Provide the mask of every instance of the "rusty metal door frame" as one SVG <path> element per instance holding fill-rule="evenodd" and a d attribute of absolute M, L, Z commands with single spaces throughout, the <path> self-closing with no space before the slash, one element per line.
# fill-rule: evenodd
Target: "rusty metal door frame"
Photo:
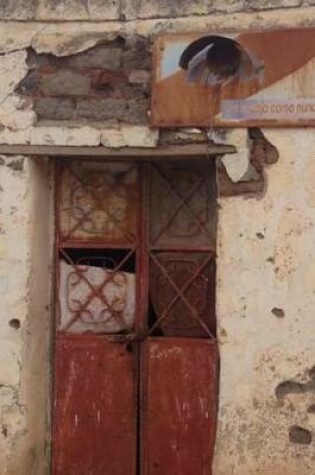
<path fill-rule="evenodd" d="M 60 162 L 69 169 L 69 159 L 58 162 L 56 178 L 56 263 L 58 269 L 60 256 L 64 257 L 72 268 L 74 275 L 83 279 L 89 288 L 89 295 L 77 314 L 87 311 L 89 306 L 93 299 L 100 298 L 105 306 L 110 307 L 109 303 L 104 296 L 104 290 L 109 283 L 131 257 L 135 256 L 136 280 L 136 301 L 135 324 L 133 332 L 126 335 L 105 334 L 95 335 L 82 334 L 76 335 L 69 333 L 66 338 L 77 342 L 95 338 L 124 346 L 128 352 L 134 352 L 134 375 L 135 381 L 134 410 L 138 415 L 139 419 L 138 423 L 135 473 L 145 475 L 149 473 L 147 468 L 139 464 L 140 459 L 147 460 L 148 447 L 145 440 L 147 428 L 145 423 L 147 416 L 146 412 L 148 380 L 147 378 L 148 364 L 147 360 L 149 348 L 144 340 L 155 342 L 154 330 L 167 318 L 169 313 L 178 300 L 182 301 L 202 330 L 200 336 L 207 339 L 211 342 L 215 342 L 215 325 L 211 327 L 193 308 L 185 296 L 185 292 L 199 279 L 208 279 L 202 273 L 209 263 L 214 262 L 215 248 L 215 236 L 210 236 L 204 220 L 199 218 L 189 205 L 191 198 L 205 182 L 206 177 L 201 177 L 194 187 L 182 196 L 171 182 L 165 176 L 160 166 L 155 163 L 148 164 L 132 161 L 132 166 L 137 168 L 139 175 L 138 188 L 139 200 L 136 212 L 137 216 L 135 224 L 136 230 L 134 237 L 130 239 L 129 229 L 120 229 L 124 237 L 121 242 L 109 242 L 105 237 L 101 239 L 85 240 L 74 235 L 82 224 L 90 219 L 90 213 L 83 212 L 75 225 L 62 236 L 62 225 L 58 208 L 58 201 L 61 195 Z M 92 255 L 91 259 L 95 259 L 94 251 L 98 249 L 109 249 L 114 252 L 124 249 L 126 254 L 113 268 L 113 273 L 105 278 L 97 288 L 92 287 L 82 273 L 82 266 L 89 262 L 80 260 L 76 262 L 71 258 L 70 250 L 78 250 L 84 248 Z M 207 238 L 212 238 L 211 246 L 200 244 L 191 246 L 186 244 L 181 247 L 172 244 L 168 246 L 158 244 L 159 238 L 183 209 L 188 213 L 195 224 Z M 156 235 L 151 240 L 151 180 L 153 171 L 158 174 L 177 204 L 168 220 Z M 152 264 L 162 273 L 175 294 L 167 306 L 162 317 L 158 318 L 153 326 L 149 329 L 148 322 L 150 283 L 150 271 Z M 179 252 L 188 255 L 193 252 L 206 255 L 205 259 L 201 261 L 195 267 L 191 276 L 185 284 L 180 286 L 174 281 L 164 264 L 157 256 L 163 252 Z M 68 330 L 74 322 L 70 321 L 60 334 L 57 321 L 55 339 L 60 339 L 61 333 Z M 59 271 L 57 272 L 57 289 L 60 285 Z M 73 175 L 75 180 L 82 181 L 82 177 Z M 58 357 L 55 361 L 55 366 L 58 367 Z M 92 195 L 97 191 L 89 189 Z M 114 217 L 108 216 L 116 224 Z M 56 438 L 56 426 L 53 433 Z"/>

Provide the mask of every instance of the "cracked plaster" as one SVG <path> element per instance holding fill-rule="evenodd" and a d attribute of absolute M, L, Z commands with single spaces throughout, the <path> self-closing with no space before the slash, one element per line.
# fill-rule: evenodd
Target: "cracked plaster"
<path fill-rule="evenodd" d="M 50 240 L 49 179 L 47 172 L 47 163 L 43 157 L 39 164 L 32 159 L 21 156 L 6 157 L 2 155 L 0 161 L 1 214 L 0 219 L 0 287 L 1 307 L 0 330 L 1 352 L 0 381 L 0 475 L 26 475 L 33 474 L 43 475 L 47 461 L 44 455 L 44 447 L 47 435 L 46 418 L 48 395 L 47 369 L 46 365 L 48 347 L 46 339 L 46 334 L 48 317 L 45 308 L 49 302 L 48 289 L 50 277 L 47 267 L 50 263 L 49 244 Z M 12 318 L 19 321 L 19 327 L 10 325 Z M 30 454 L 36 447 L 36 465 Z M 39 412 L 43 417 L 38 417 Z"/>
<path fill-rule="evenodd" d="M 306 382 L 309 378 L 309 370 L 314 365 L 315 357 L 314 337 L 312 332 L 314 299 L 313 285 L 315 269 L 312 257 L 315 238 L 314 215 L 313 191 L 306 187 L 306 181 L 314 181 L 313 151 L 315 144 L 314 134 L 306 129 L 291 129 L 289 135 L 286 129 L 262 129 L 265 138 L 279 150 L 279 161 L 266 170 L 268 186 L 263 196 L 249 200 L 242 197 L 220 198 L 217 259 L 217 304 L 218 332 L 221 351 L 220 406 L 214 471 L 214 475 L 284 475 L 312 475 L 314 464 L 314 441 L 308 446 L 293 446 L 288 439 L 291 425 L 300 425 L 313 433 L 315 429 L 313 415 L 307 410 L 312 401 L 313 393 L 291 394 L 280 404 L 274 392 L 280 383 L 287 380 Z M 284 309 L 285 318 L 275 318 L 270 310 L 275 307 Z"/>

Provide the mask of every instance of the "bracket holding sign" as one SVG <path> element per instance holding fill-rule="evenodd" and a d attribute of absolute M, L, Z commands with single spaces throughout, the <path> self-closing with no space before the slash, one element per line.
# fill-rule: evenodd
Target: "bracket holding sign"
<path fill-rule="evenodd" d="M 196 34 L 183 34 L 161 35 L 156 39 L 154 47 L 154 69 L 151 118 L 153 127 L 183 127 L 188 126 L 211 127 L 215 126 L 232 127 L 279 126 L 315 126 L 315 27 L 286 30 L 251 31 L 229 34 L 215 34 L 211 32 Z"/>

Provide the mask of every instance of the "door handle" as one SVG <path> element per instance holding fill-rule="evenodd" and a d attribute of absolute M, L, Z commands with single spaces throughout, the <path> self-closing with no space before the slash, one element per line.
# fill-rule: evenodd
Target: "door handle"
<path fill-rule="evenodd" d="M 119 335 L 113 335 L 106 340 L 119 344 L 123 344 L 125 348 L 126 348 L 128 352 L 132 352 L 133 350 L 133 346 L 135 343 L 139 343 L 145 340 L 145 339 L 147 335 L 143 333 L 129 333 L 131 334 Z"/>
<path fill-rule="evenodd" d="M 126 336 L 126 341 L 125 345 L 126 349 L 128 352 L 132 352 L 134 344 L 139 343 L 145 339 L 145 335 L 140 333 L 133 333 Z"/>

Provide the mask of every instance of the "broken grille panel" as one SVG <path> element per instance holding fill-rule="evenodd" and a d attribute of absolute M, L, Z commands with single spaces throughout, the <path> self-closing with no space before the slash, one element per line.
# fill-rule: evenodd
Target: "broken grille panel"
<path fill-rule="evenodd" d="M 128 244 L 133 243 L 136 239 L 138 207 L 139 207 L 138 174 L 136 166 L 129 163 L 91 164 L 87 162 L 75 162 L 70 165 L 62 166 L 60 173 L 59 204 L 59 224 L 62 241 L 98 241 L 110 243 L 123 243 Z"/>

